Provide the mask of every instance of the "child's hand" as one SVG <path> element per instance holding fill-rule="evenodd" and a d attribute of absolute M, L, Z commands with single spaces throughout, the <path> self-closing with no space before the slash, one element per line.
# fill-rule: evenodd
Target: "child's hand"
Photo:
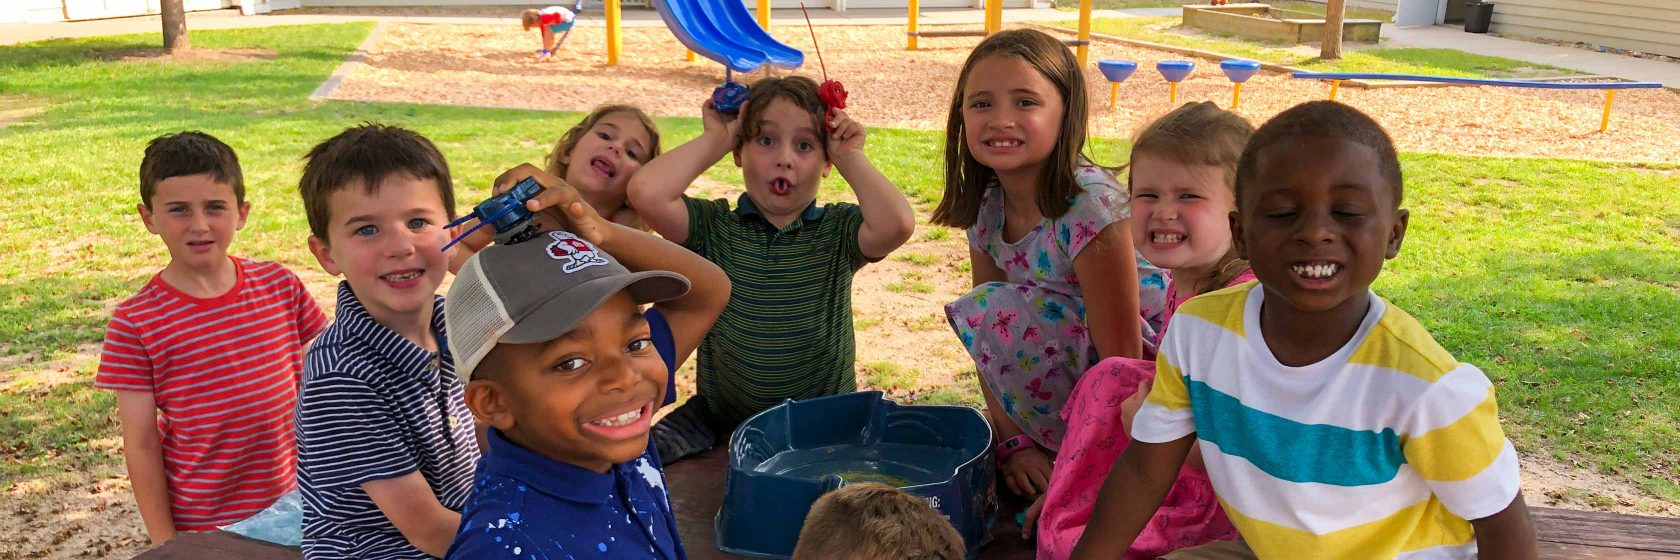
<path fill-rule="evenodd" d="M 1034 501 L 1025 513 L 1024 520 L 1022 524 L 1022 540 L 1032 540 L 1035 535 L 1035 528 L 1046 501 L 1047 494 L 1040 494 Z"/>
<path fill-rule="evenodd" d="M 1136 391 L 1122 402 L 1120 406 L 1121 410 L 1122 428 L 1129 436 L 1136 415 L 1152 388 L 1152 380 L 1148 379 L 1141 381 Z"/>
<path fill-rule="evenodd" d="M 713 102 L 709 98 L 702 107 L 703 134 L 717 134 L 732 139 L 738 134 L 740 123 L 738 116 L 726 115 L 719 112 Z"/>
<path fill-rule="evenodd" d="M 838 161 L 842 156 L 862 152 L 866 141 L 866 131 L 862 125 L 850 119 L 843 110 L 834 109 L 829 124 L 833 131 L 829 135 L 827 139 L 827 151 L 831 161 Z"/>
<path fill-rule="evenodd" d="M 1000 466 L 1009 489 L 1016 494 L 1023 496 L 1038 496 L 1047 489 L 1053 466 L 1048 456 L 1035 445 L 1031 448 L 1019 451 L 1007 458 Z"/>
<path fill-rule="evenodd" d="M 611 232 L 612 225 L 583 200 L 577 190 L 564 181 L 529 163 L 524 163 L 503 173 L 495 181 L 494 192 L 504 192 L 526 177 L 532 177 L 544 188 L 525 203 L 528 210 L 539 214 L 544 230 L 564 229 L 596 245 L 602 245 Z"/>

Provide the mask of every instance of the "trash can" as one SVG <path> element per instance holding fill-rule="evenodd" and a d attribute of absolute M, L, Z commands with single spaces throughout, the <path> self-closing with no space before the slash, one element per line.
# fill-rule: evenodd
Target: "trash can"
<path fill-rule="evenodd" d="M 1467 3 L 1468 12 L 1465 19 L 1465 31 L 1471 33 L 1488 33 L 1494 6 L 1494 3 L 1472 1 Z"/>

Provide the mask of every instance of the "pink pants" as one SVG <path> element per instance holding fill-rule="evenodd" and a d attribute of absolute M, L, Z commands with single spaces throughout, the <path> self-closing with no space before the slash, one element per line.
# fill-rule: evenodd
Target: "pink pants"
<path fill-rule="evenodd" d="M 1106 358 L 1087 371 L 1072 390 L 1061 414 L 1069 427 L 1055 465 L 1037 530 L 1039 560 L 1067 558 L 1085 529 L 1103 482 L 1130 439 L 1122 425 L 1120 404 L 1138 390 L 1141 382 L 1154 378 L 1155 364 L 1151 361 L 1123 358 Z M 1124 557 L 1128 559 L 1153 559 L 1169 552 L 1214 541 L 1236 539 L 1238 533 L 1218 504 L 1206 471 L 1186 464 L 1158 510 Z"/>

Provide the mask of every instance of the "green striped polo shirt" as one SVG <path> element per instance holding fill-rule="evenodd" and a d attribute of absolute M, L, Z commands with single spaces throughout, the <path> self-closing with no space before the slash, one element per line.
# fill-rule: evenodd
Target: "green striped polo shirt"
<path fill-rule="evenodd" d="M 856 391 L 855 350 L 851 296 L 852 274 L 872 260 L 862 254 L 857 238 L 864 217 L 856 204 L 832 203 L 819 207 L 813 202 L 798 219 L 779 230 L 765 219 L 745 193 L 732 211 L 727 199 L 701 200 L 685 197 L 690 225 L 685 247 L 723 268 L 732 282 L 731 299 L 698 349 L 698 391 L 714 414 L 731 426 L 786 399 L 801 399 Z"/>

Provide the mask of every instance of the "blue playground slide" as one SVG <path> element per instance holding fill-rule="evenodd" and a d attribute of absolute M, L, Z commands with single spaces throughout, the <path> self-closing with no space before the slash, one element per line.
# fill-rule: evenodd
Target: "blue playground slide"
<path fill-rule="evenodd" d="M 803 61 L 803 53 L 780 43 L 759 27 L 741 0 L 651 0 L 672 34 L 689 49 L 738 72 L 751 72 L 766 64 L 790 68 L 799 67 Z"/>

